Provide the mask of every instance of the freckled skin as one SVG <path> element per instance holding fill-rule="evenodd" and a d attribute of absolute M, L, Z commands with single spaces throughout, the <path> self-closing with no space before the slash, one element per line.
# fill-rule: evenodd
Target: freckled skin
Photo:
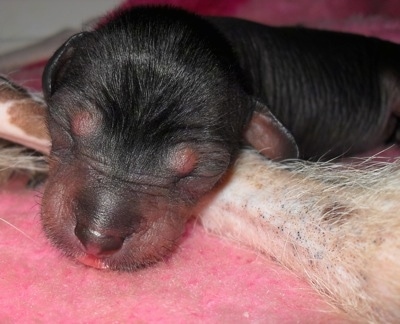
<path fill-rule="evenodd" d="M 361 162 L 357 167 L 349 169 L 344 166 L 304 162 L 299 160 L 283 165 L 269 162 L 252 151 L 244 151 L 234 166 L 234 176 L 224 186 L 220 186 L 215 194 L 209 196 L 212 202 L 202 201 L 198 214 L 204 227 L 212 232 L 242 243 L 272 258 L 306 280 L 333 305 L 348 314 L 350 321 L 378 323 L 398 323 L 400 318 L 400 245 L 399 241 L 400 221 L 398 214 L 398 205 L 400 170 L 398 163 L 368 167 Z"/>

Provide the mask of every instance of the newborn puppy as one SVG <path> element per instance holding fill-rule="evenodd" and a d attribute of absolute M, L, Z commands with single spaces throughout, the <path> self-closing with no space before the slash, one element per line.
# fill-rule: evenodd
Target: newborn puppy
<path fill-rule="evenodd" d="M 132 269 L 157 261 L 174 248 L 190 215 L 190 209 L 204 193 L 209 191 L 229 167 L 240 145 L 244 128 L 258 102 L 248 94 L 236 59 L 227 41 L 211 25 L 200 18 L 179 10 L 155 8 L 151 9 L 137 9 L 127 12 L 96 31 L 77 34 L 57 51 L 46 67 L 43 78 L 44 92 L 49 108 L 48 124 L 52 140 L 49 178 L 43 199 L 42 218 L 45 231 L 52 241 L 65 252 L 87 264 L 101 268 Z M 297 148 L 292 138 L 265 108 L 265 114 L 255 116 L 260 130 L 264 129 L 273 144 L 268 156 L 275 158 L 297 156 Z"/>
<path fill-rule="evenodd" d="M 348 150 L 353 152 L 387 139 L 395 132 L 395 120 L 390 113 L 395 99 L 390 91 L 396 79 L 391 73 L 396 65 L 393 55 L 397 55 L 397 47 L 388 43 L 361 37 L 299 29 L 276 29 L 230 18 L 202 18 L 177 9 L 162 8 L 137 8 L 120 14 L 107 24 L 94 31 L 77 34 L 68 40 L 50 59 L 43 76 L 43 89 L 49 108 L 48 124 L 52 140 L 49 179 L 43 196 L 42 221 L 45 232 L 52 242 L 68 255 L 90 266 L 122 270 L 131 270 L 156 262 L 175 248 L 193 206 L 202 196 L 213 188 L 231 164 L 244 139 L 271 159 L 298 157 L 298 151 L 291 135 L 268 110 L 267 103 L 296 136 L 302 157 L 322 156 L 334 147 L 334 154 Z M 340 44 L 329 48 L 331 42 Z"/>

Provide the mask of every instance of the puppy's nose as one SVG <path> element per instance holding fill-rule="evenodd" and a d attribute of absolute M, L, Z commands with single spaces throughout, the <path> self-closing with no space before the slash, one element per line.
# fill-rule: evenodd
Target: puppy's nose
<path fill-rule="evenodd" d="M 84 246 L 86 252 L 91 255 L 98 257 L 102 257 L 113 254 L 119 250 L 120 250 L 124 242 L 124 237 L 115 236 L 111 235 L 105 235 L 97 231 L 90 229 L 87 227 L 80 224 L 77 224 L 75 228 L 75 234 Z"/>

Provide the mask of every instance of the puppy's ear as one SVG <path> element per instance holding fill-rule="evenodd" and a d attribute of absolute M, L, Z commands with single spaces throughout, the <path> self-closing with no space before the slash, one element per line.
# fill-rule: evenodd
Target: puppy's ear
<path fill-rule="evenodd" d="M 53 55 L 48 62 L 44 70 L 42 78 L 42 86 L 45 99 L 46 98 L 50 97 L 54 92 L 57 84 L 61 79 L 64 71 L 74 53 L 76 46 L 77 42 L 83 37 L 90 32 L 81 32 L 70 37 Z"/>
<path fill-rule="evenodd" d="M 246 141 L 263 155 L 273 160 L 280 160 L 292 158 L 298 158 L 299 154 L 298 148 L 294 139 L 290 133 L 278 120 L 270 111 L 269 108 L 256 100 L 256 108 L 250 121 L 245 130 L 244 136 Z"/>

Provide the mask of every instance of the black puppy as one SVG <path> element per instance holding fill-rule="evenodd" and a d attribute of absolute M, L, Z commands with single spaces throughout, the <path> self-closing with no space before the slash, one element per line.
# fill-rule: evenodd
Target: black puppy
<path fill-rule="evenodd" d="M 270 158 L 297 157 L 297 148 L 291 136 L 269 111 L 267 105 L 294 135 L 300 149 L 301 157 L 308 158 L 357 152 L 389 139 L 395 131 L 397 104 L 398 45 L 359 36 L 291 28 L 273 28 L 237 19 L 221 18 L 202 18 L 177 9 L 162 8 L 136 8 L 121 14 L 98 30 L 75 35 L 56 52 L 47 65 L 43 78 L 44 93 L 49 107 L 48 123 L 52 140 L 50 173 L 43 199 L 42 220 L 45 232 L 51 240 L 67 254 L 87 264 L 101 268 L 131 270 L 157 261 L 174 248 L 192 208 L 199 198 L 213 187 L 231 164 L 244 138 Z"/>

